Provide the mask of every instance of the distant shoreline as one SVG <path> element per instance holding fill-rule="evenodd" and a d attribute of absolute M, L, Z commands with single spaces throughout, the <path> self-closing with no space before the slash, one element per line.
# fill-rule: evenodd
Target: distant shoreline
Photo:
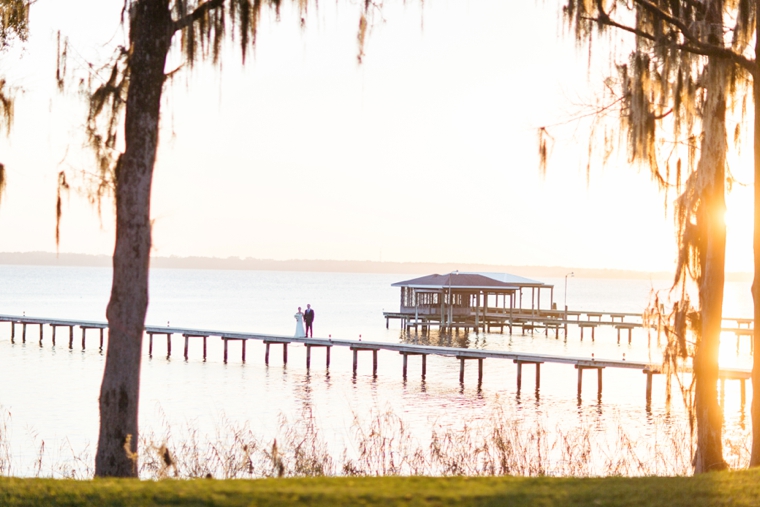
<path fill-rule="evenodd" d="M 561 278 L 573 271 L 576 277 L 614 279 L 673 279 L 673 273 L 662 271 L 654 272 L 614 269 L 599 269 L 551 266 L 520 266 L 454 263 L 390 262 L 342 260 L 314 260 L 300 259 L 284 260 L 241 258 L 232 257 L 224 258 L 191 256 L 187 257 L 170 256 L 166 257 L 157 256 L 151 258 L 151 267 L 169 269 L 251 270 L 272 271 L 339 272 L 405 274 L 416 274 L 447 273 L 455 270 L 474 272 L 506 272 L 530 278 Z M 106 255 L 97 255 L 66 253 L 57 254 L 49 252 L 0 252 L 0 265 L 28 265 L 106 267 L 111 267 L 111 257 Z M 727 273 L 726 277 L 727 281 L 752 281 L 752 273 Z"/>

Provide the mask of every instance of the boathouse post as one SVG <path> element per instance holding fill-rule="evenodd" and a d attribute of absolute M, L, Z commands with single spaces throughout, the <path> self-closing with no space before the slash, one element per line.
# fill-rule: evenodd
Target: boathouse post
<path fill-rule="evenodd" d="M 26 322 L 22 322 L 22 343 L 25 343 L 26 339 L 26 330 L 27 324 Z"/>
<path fill-rule="evenodd" d="M 70 331 L 69 334 L 69 349 L 72 349 L 73 347 L 73 342 L 74 332 L 73 330 L 74 326 L 72 325 L 68 327 Z"/>
<path fill-rule="evenodd" d="M 43 323 L 39 323 L 40 332 L 39 335 L 39 342 L 40 346 L 42 346 L 44 333 L 43 332 L 43 328 L 44 324 Z"/>
<path fill-rule="evenodd" d="M 55 346 L 56 342 L 56 326 L 52 324 L 51 323 L 52 331 L 52 345 Z"/>
<path fill-rule="evenodd" d="M 11 321 L 11 343 L 15 343 L 15 327 L 16 323 L 15 321 Z"/>

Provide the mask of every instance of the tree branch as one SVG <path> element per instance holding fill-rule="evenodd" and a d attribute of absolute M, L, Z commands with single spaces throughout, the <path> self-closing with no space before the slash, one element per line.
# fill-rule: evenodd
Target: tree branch
<path fill-rule="evenodd" d="M 703 42 L 693 35 L 688 28 L 682 21 L 675 18 L 647 0 L 633 0 L 639 5 L 653 14 L 660 17 L 669 24 L 677 28 L 690 44 L 686 44 L 676 45 L 679 49 L 696 54 L 721 58 L 730 60 L 742 67 L 755 77 L 757 73 L 757 63 L 727 48 Z"/>
<path fill-rule="evenodd" d="M 199 20 L 208 13 L 208 12 L 221 7 L 224 5 L 225 0 L 208 0 L 200 5 L 191 13 L 173 22 L 172 33 L 179 31 L 190 26 Z"/>
<path fill-rule="evenodd" d="M 757 62 L 733 51 L 731 49 L 699 41 L 696 37 L 691 34 L 683 23 L 664 12 L 646 0 L 635 0 L 635 2 L 656 15 L 660 16 L 680 32 L 688 42 L 684 44 L 675 44 L 677 49 L 691 53 L 706 56 L 711 56 L 730 60 L 750 73 L 755 78 L 759 78 L 758 73 Z M 599 17 L 587 19 L 628 32 L 637 36 L 653 42 L 660 42 L 655 36 L 647 32 L 618 22 L 609 17 L 607 13 L 599 8 Z"/>

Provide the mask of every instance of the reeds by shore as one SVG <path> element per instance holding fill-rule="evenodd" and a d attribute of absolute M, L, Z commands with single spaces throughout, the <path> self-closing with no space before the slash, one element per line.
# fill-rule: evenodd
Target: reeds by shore
<path fill-rule="evenodd" d="M 615 429 L 601 432 L 582 420 L 549 428 L 543 420 L 525 420 L 496 408 L 484 419 L 463 422 L 455 427 L 431 424 L 429 436 L 423 440 L 413 434 L 403 418 L 391 411 L 373 413 L 364 419 L 355 415 L 350 439 L 342 445 L 330 446 L 320 432 L 318 422 L 310 411 L 305 410 L 297 421 L 289 421 L 282 417 L 279 434 L 271 439 L 263 439 L 247 424 L 222 419 L 213 435 L 205 435 L 189 425 L 176 434 L 175 429 L 165 424 L 160 432 L 148 430 L 141 435 L 138 466 L 140 477 L 145 479 L 210 477 L 221 478 L 424 475 L 433 476 L 605 476 L 688 475 L 691 471 L 692 447 L 687 423 L 654 420 L 644 435 L 631 435 L 621 420 L 606 427 Z M 85 479 L 92 477 L 94 457 L 91 447 L 75 451 L 67 441 L 51 452 L 44 441 L 38 442 L 32 463 L 15 463 L 8 436 L 10 417 L 6 412 L 0 419 L 0 475 L 15 475 Z M 747 435 L 738 434 L 725 441 L 726 457 L 733 468 L 743 468 L 748 461 Z"/>

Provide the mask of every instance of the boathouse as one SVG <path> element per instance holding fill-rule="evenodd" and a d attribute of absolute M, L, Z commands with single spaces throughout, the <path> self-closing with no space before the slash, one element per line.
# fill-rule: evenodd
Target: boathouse
<path fill-rule="evenodd" d="M 525 313 L 535 314 L 540 313 L 541 309 L 549 310 L 554 309 L 553 286 L 537 281 L 506 273 L 465 273 L 454 272 L 444 275 L 434 274 L 414 279 L 397 282 L 391 285 L 400 288 L 400 312 L 394 316 L 386 312 L 386 318 L 400 318 L 405 321 L 413 320 L 414 324 L 437 324 L 442 327 L 478 327 L 487 325 L 489 321 L 504 321 Z M 542 305 L 542 291 L 544 296 Z"/>

